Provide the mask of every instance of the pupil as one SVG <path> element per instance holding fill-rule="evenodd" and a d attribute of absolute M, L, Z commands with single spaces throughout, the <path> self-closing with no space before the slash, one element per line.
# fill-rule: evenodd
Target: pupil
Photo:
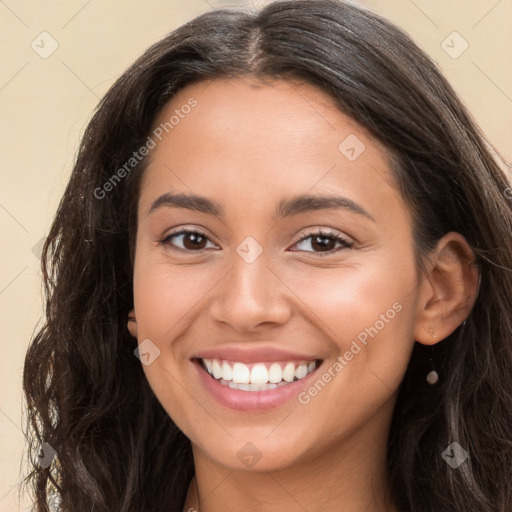
<path fill-rule="evenodd" d="M 200 235 L 193 233 L 189 233 L 184 239 L 184 245 L 187 246 L 187 241 L 191 241 L 191 246 L 186 248 L 202 248 L 201 245 L 201 239 L 205 238 L 201 235 Z"/>
<path fill-rule="evenodd" d="M 319 247 L 321 250 L 325 250 L 327 246 L 327 250 L 335 248 L 332 246 L 334 242 L 330 237 L 321 236 L 317 236 L 313 238 L 313 242 L 312 244 L 313 248 L 315 248 Z M 316 239 L 317 240 L 321 241 L 319 243 L 315 243 Z"/>

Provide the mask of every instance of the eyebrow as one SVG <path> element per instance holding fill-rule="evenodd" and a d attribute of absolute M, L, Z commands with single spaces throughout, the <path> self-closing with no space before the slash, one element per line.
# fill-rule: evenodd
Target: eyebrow
<path fill-rule="evenodd" d="M 359 204 L 346 197 L 334 195 L 301 195 L 288 199 L 282 199 L 277 206 L 275 215 L 279 218 L 285 218 L 307 212 L 330 209 L 344 209 L 354 213 L 358 214 L 376 222 L 375 218 Z M 177 194 L 165 193 L 156 199 L 152 204 L 147 213 L 148 216 L 158 209 L 165 207 L 185 208 L 186 209 L 219 217 L 225 217 L 225 212 L 221 205 L 207 198 L 193 194 Z"/>

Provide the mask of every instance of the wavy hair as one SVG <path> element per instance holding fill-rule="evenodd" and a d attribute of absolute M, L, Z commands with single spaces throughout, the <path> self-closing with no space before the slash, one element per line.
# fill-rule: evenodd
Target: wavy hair
<path fill-rule="evenodd" d="M 146 141 L 158 112 L 181 88 L 204 79 L 250 77 L 305 81 L 333 97 L 340 110 L 362 125 L 387 149 L 398 187 L 413 216 L 414 241 L 417 257 L 426 256 L 445 233 L 456 230 L 465 237 L 475 253 L 481 277 L 479 295 L 468 319 L 452 335 L 428 350 L 417 343 L 400 387 L 391 426 L 387 458 L 393 494 L 401 511 L 505 512 L 512 510 L 512 195 L 503 158 L 493 149 L 436 65 L 406 33 L 378 15 L 348 3 L 331 0 L 290 0 L 273 2 L 256 14 L 239 9 L 217 9 L 194 18 L 146 50 L 106 93 L 85 130 L 69 181 L 43 247 L 42 264 L 46 318 L 31 340 L 24 364 L 23 385 L 28 411 L 26 425 L 30 471 L 23 484 L 33 492 L 36 512 L 48 511 L 54 495 L 58 498 L 59 510 L 67 512 L 146 512 L 181 511 L 194 469 L 190 442 L 174 423 L 153 394 L 134 351 L 138 344 L 126 328 L 128 313 L 133 306 L 133 255 L 139 185 L 148 157 L 137 162 L 124 178 L 113 182 L 108 193 L 98 192 Z M 451 442 L 458 442 L 469 454 L 459 469 L 452 469 L 440 455 Z M 441 378 L 436 386 L 425 385 L 423 368 L 432 359 Z M 58 454 L 41 465 L 40 447 L 43 442 Z"/>

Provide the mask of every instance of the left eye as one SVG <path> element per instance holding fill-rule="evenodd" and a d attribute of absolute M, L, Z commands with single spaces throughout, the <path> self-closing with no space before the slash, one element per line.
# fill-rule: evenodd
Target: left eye
<path fill-rule="evenodd" d="M 171 243 L 171 240 L 175 238 L 180 238 L 184 246 L 177 248 L 186 251 L 190 250 L 192 251 L 199 252 L 205 250 L 204 243 L 209 240 L 206 235 L 201 232 L 197 230 L 182 230 L 175 233 L 170 234 L 160 241 L 161 244 L 171 246 L 176 244 Z"/>
<path fill-rule="evenodd" d="M 311 233 L 300 240 L 294 245 L 297 245 L 309 240 L 309 247 L 321 250 L 305 251 L 308 252 L 316 252 L 320 255 L 333 253 L 335 248 L 334 246 L 336 243 L 340 244 L 342 248 L 349 248 L 353 247 L 353 244 L 335 233 L 326 231 L 317 231 L 319 232 Z"/>
<path fill-rule="evenodd" d="M 335 245 L 338 244 L 338 248 L 351 248 L 353 244 L 335 233 L 327 231 L 320 231 L 310 234 L 304 237 L 293 245 L 297 246 L 309 240 L 309 247 L 313 250 L 301 249 L 307 252 L 315 252 L 321 255 L 333 253 L 336 248 Z M 199 252 L 206 250 L 205 244 L 209 242 L 208 237 L 203 233 L 197 230 L 187 230 L 185 229 L 168 235 L 159 242 L 163 245 L 169 246 L 173 249 L 176 244 L 170 241 L 174 239 L 181 239 L 182 247 L 177 246 L 177 250 Z M 214 249 L 216 246 L 210 242 Z"/>

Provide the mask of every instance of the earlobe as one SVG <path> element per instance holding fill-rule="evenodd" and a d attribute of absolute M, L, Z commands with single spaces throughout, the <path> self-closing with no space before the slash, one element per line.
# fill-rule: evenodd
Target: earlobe
<path fill-rule="evenodd" d="M 128 317 L 127 328 L 131 335 L 135 338 L 137 338 L 137 326 L 135 314 L 133 309 L 129 312 Z"/>
<path fill-rule="evenodd" d="M 479 272 L 474 253 L 464 237 L 460 233 L 450 232 L 440 239 L 430 261 L 431 269 L 421 285 L 420 302 L 414 335 L 416 341 L 425 345 L 433 345 L 444 339 L 454 332 L 466 319 L 469 315 L 477 298 L 479 287 Z"/>

